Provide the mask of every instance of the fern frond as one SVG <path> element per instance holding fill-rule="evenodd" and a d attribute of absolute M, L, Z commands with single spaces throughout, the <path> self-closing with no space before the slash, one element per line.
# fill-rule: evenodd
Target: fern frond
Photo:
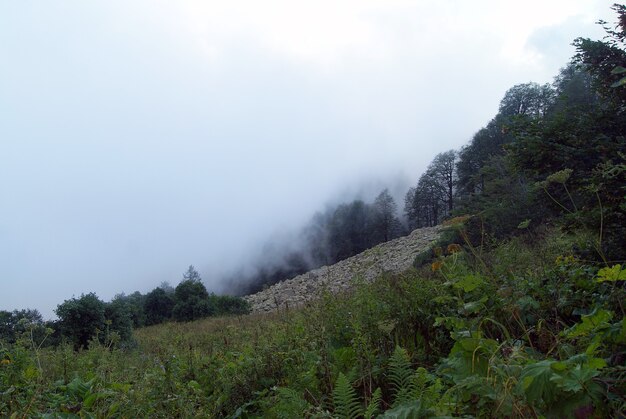
<path fill-rule="evenodd" d="M 349 381 L 343 373 L 340 373 L 336 382 L 335 389 L 333 390 L 334 412 L 335 417 L 343 419 L 354 419 L 360 417 L 361 413 L 361 406 L 355 390 Z"/>
<path fill-rule="evenodd" d="M 302 397 L 300 393 L 293 389 L 282 387 L 278 387 L 276 390 L 276 399 L 273 406 L 270 410 L 271 414 L 279 418 L 304 417 L 304 413 L 312 406 Z"/>
<path fill-rule="evenodd" d="M 372 397 L 364 413 L 364 419 L 370 419 L 376 416 L 379 410 L 380 403 L 382 398 L 382 392 L 380 388 L 377 388 L 372 395 Z"/>
<path fill-rule="evenodd" d="M 414 373 L 412 369 L 409 357 L 405 349 L 401 348 L 400 346 L 396 346 L 393 354 L 390 358 L 389 365 L 389 380 L 390 380 L 394 395 L 394 400 L 393 405 L 394 407 L 414 399 L 415 390 Z"/>
<path fill-rule="evenodd" d="M 440 379 L 435 379 L 425 368 L 421 367 L 414 372 L 413 384 L 415 397 L 420 399 L 425 406 L 433 406 L 437 404 L 441 397 L 441 393 L 443 386 Z"/>
<path fill-rule="evenodd" d="M 434 410 L 425 407 L 421 400 L 415 400 L 413 401 L 401 404 L 390 410 L 386 411 L 383 415 L 379 416 L 380 419 L 415 419 L 430 418 L 436 415 L 435 414 Z"/>

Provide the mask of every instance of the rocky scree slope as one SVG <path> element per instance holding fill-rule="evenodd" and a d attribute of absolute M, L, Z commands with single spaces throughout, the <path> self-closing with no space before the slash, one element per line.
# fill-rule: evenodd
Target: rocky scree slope
<path fill-rule="evenodd" d="M 330 266 L 324 266 L 287 280 L 275 284 L 262 291 L 243 298 L 251 304 L 252 313 L 261 313 L 298 306 L 308 301 L 318 298 L 324 289 L 334 293 L 340 292 L 350 288 L 355 278 L 370 282 L 384 272 L 399 273 L 411 267 L 416 255 L 429 248 L 439 235 L 440 227 L 428 227 L 415 230 L 407 236 L 396 239 L 376 246 L 361 253 Z"/>

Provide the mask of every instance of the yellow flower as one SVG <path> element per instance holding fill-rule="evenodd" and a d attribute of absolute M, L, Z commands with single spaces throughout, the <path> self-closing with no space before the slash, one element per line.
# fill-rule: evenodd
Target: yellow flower
<path fill-rule="evenodd" d="M 2 359 L 0 362 L 1 365 L 8 365 L 12 362 L 8 359 Z"/>
<path fill-rule="evenodd" d="M 454 243 L 447 245 L 447 250 L 448 254 L 453 254 L 461 251 L 462 249 L 460 245 L 455 243 Z"/>
<path fill-rule="evenodd" d="M 437 261 L 436 261 L 431 264 L 431 269 L 434 273 L 435 272 L 441 269 L 443 265 L 443 261 L 439 261 L 441 260 Z"/>

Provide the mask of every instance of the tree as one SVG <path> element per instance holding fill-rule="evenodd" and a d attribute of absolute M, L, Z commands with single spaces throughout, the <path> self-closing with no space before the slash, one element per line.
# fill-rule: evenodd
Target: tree
<path fill-rule="evenodd" d="M 416 228 L 436 225 L 439 219 L 441 198 L 439 195 L 440 190 L 437 186 L 432 171 L 427 171 L 419 177 L 416 187 L 410 189 L 405 198 L 405 212 L 408 218 L 410 227 Z"/>
<path fill-rule="evenodd" d="M 555 93 L 552 87 L 548 84 L 542 85 L 532 82 L 529 83 L 519 84 L 509 89 L 506 93 L 500 104 L 499 115 L 507 117 L 521 116 L 534 117 L 543 117 L 553 102 Z"/>
<path fill-rule="evenodd" d="M 329 231 L 328 227 L 330 222 L 330 214 L 328 210 L 325 213 L 317 212 L 312 218 L 302 232 L 308 253 L 308 258 L 311 266 L 316 267 L 325 265 L 332 263 L 328 245 L 329 239 Z"/>
<path fill-rule="evenodd" d="M 250 305 L 243 299 L 238 297 L 234 297 L 226 295 L 218 296 L 211 294 L 209 299 L 213 300 L 215 306 L 216 306 L 218 315 L 239 315 L 248 314 L 250 311 Z"/>
<path fill-rule="evenodd" d="M 493 157 L 505 154 L 504 145 L 514 140 L 510 127 L 511 123 L 509 118 L 503 116 L 499 114 L 489 122 L 487 126 L 478 131 L 472 138 L 469 144 L 462 148 L 458 155 L 458 161 L 456 165 L 457 187 L 456 194 L 461 197 L 466 198 L 472 195 L 481 193 L 484 188 L 485 179 L 480 173 L 481 168 Z"/>
<path fill-rule="evenodd" d="M 411 227 L 433 226 L 439 224 L 445 217 L 450 215 L 453 209 L 456 180 L 456 151 L 450 150 L 443 153 L 438 154 L 429 165 L 425 173 L 420 177 L 416 186 L 410 189 L 405 198 L 405 211 Z"/>
<path fill-rule="evenodd" d="M 145 296 L 144 309 L 146 320 L 146 324 L 151 325 L 158 324 L 168 320 L 172 317 L 172 313 L 174 306 L 174 299 L 172 295 L 168 293 L 161 287 L 157 287 Z"/>
<path fill-rule="evenodd" d="M 45 326 L 41 314 L 36 310 L 27 309 L 23 310 L 15 310 L 12 312 L 0 310 L 0 340 L 9 343 L 15 343 L 21 335 L 27 332 L 33 331 L 32 338 L 38 342 L 42 341 L 45 337 Z"/>
<path fill-rule="evenodd" d="M 442 190 L 443 202 L 447 210 L 447 215 L 451 214 L 454 207 L 453 200 L 454 197 L 456 177 L 456 166 L 455 166 L 457 154 L 453 149 L 445 152 L 441 153 L 436 156 L 431 164 L 431 169 L 439 185 Z"/>
<path fill-rule="evenodd" d="M 330 218 L 328 228 L 328 243 L 330 258 L 330 262 L 334 263 L 360 253 L 370 247 L 372 243 L 371 237 L 370 208 L 361 200 L 356 200 L 351 203 L 338 206 Z"/>
<path fill-rule="evenodd" d="M 393 198 L 389 193 L 388 189 L 384 189 L 376 198 L 373 205 L 373 231 L 376 241 L 386 242 L 399 236 L 401 232 L 401 224 L 396 215 L 397 210 L 397 206 Z"/>
<path fill-rule="evenodd" d="M 594 86 L 607 102 L 618 106 L 623 113 L 626 105 L 626 83 L 624 70 L 619 70 L 626 67 L 626 5 L 615 4 L 612 8 L 618 15 L 618 22 L 615 29 L 611 29 L 605 22 L 601 22 L 607 34 L 604 41 L 596 41 L 579 37 L 574 42 L 577 52 L 574 58 L 577 63 L 583 64 L 592 77 Z"/>
<path fill-rule="evenodd" d="M 129 295 L 122 293 L 116 295 L 112 301 L 124 306 L 124 310 L 126 311 L 132 323 L 132 327 L 136 328 L 143 327 L 146 323 L 144 308 L 144 304 L 145 296 L 138 291 L 137 291 Z"/>
<path fill-rule="evenodd" d="M 118 295 L 110 302 L 105 304 L 105 317 L 108 328 L 107 332 L 112 333 L 114 332 L 118 334 L 121 341 L 126 342 L 130 341 L 132 338 L 133 322 L 131 317 L 130 306 L 124 295 Z"/>
<path fill-rule="evenodd" d="M 201 281 L 201 278 L 199 274 L 195 269 L 193 265 L 190 265 L 187 271 L 183 274 L 183 278 L 184 280 L 197 281 Z"/>
<path fill-rule="evenodd" d="M 57 306 L 55 312 L 59 318 L 59 325 L 62 335 L 69 339 L 73 344 L 75 349 L 83 348 L 87 348 L 89 341 L 105 330 L 105 303 L 99 299 L 95 293 L 82 294 L 80 298 L 73 298 L 65 301 Z"/>
<path fill-rule="evenodd" d="M 190 321 L 209 316 L 215 314 L 215 308 L 209 300 L 209 295 L 204 285 L 202 284 L 200 276 L 191 264 L 189 268 L 183 276 L 183 280 L 176 288 L 174 294 L 174 306 L 172 312 L 174 319 L 178 321 Z"/>
<path fill-rule="evenodd" d="M 170 294 L 173 295 L 174 291 L 174 287 L 170 285 L 171 284 L 167 281 L 162 281 L 160 285 L 159 286 L 166 294 Z"/>
<path fill-rule="evenodd" d="M 571 62 L 560 70 L 553 83 L 556 96 L 553 105 L 548 113 L 552 116 L 565 114 L 573 110 L 587 112 L 593 111 L 597 109 L 601 102 L 599 94 L 593 87 L 593 80 L 589 72 L 585 70 L 585 65 L 579 63 Z"/>

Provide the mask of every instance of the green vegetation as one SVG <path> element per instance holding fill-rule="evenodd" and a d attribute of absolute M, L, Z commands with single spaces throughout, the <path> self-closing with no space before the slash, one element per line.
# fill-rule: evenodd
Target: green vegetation
<path fill-rule="evenodd" d="M 626 346 L 626 325 L 622 303 L 626 300 L 625 269 L 618 265 L 602 268 L 576 258 L 575 248 L 591 238 L 584 234 L 572 235 L 555 228 L 542 232 L 540 241 L 531 232 L 509 240 L 480 256 L 481 249 L 459 244 L 448 246 L 432 265 L 396 276 L 385 276 L 370 284 L 358 284 L 350 294 L 331 295 L 301 310 L 269 314 L 207 319 L 186 323 L 167 323 L 135 330 L 137 348 L 123 348 L 111 340 L 91 340 L 89 348 L 76 351 L 67 345 L 41 349 L 26 327 L 13 345 L 2 345 L 0 411 L 4 417 L 14 413 L 29 416 L 73 413 L 82 417 L 161 417 L 184 416 L 225 417 L 400 417 L 464 416 L 557 417 L 578 414 L 604 418 L 625 410 L 626 370 L 623 363 Z"/>
<path fill-rule="evenodd" d="M 572 417 L 622 417 L 626 407 L 626 323 L 624 319 L 626 295 L 626 90 L 623 77 L 626 54 L 626 6 L 614 5 L 619 17 L 618 30 L 609 29 L 606 41 L 576 40 L 578 54 L 549 87 L 530 83 L 509 89 L 496 116 L 462 151 L 441 153 L 406 197 L 406 213 L 416 226 L 444 222 L 449 226 L 433 249 L 417 256 L 414 268 L 400 275 L 385 275 L 368 284 L 356 279 L 351 292 L 325 297 L 300 309 L 264 315 L 245 315 L 247 308 L 240 299 L 209 295 L 192 266 L 174 291 L 162 286 L 145 295 L 122 296 L 104 304 L 93 293 L 66 301 L 58 307 L 59 323 L 45 323 L 35 311 L 0 312 L 0 416 L 14 417 L 192 417 L 273 418 Z M 354 202 L 337 212 L 336 249 L 357 249 L 359 226 L 367 220 L 364 203 Z M 377 199 L 381 237 L 391 235 L 395 218 L 381 215 L 395 208 L 387 193 Z M 229 313 L 230 317 L 203 317 Z"/>
<path fill-rule="evenodd" d="M 133 329 L 149 325 L 153 325 L 172 320 L 180 322 L 190 321 L 212 316 L 237 315 L 249 313 L 250 308 L 246 301 L 238 297 L 208 293 L 197 271 L 191 265 L 183 275 L 183 279 L 175 289 L 166 284 L 156 288 L 146 295 L 136 292 L 128 296 L 121 294 L 117 295 L 109 302 L 104 302 L 94 293 L 83 294 L 78 298 L 71 298 L 58 305 L 56 311 L 59 320 L 44 322 L 39 312 L 35 310 L 0 311 L 0 344 L 14 344 L 27 331 L 31 335 L 31 340 L 38 342 L 38 347 L 60 345 L 68 342 L 75 350 L 88 348 L 89 344 L 94 341 L 127 347 L 134 346 Z"/>

